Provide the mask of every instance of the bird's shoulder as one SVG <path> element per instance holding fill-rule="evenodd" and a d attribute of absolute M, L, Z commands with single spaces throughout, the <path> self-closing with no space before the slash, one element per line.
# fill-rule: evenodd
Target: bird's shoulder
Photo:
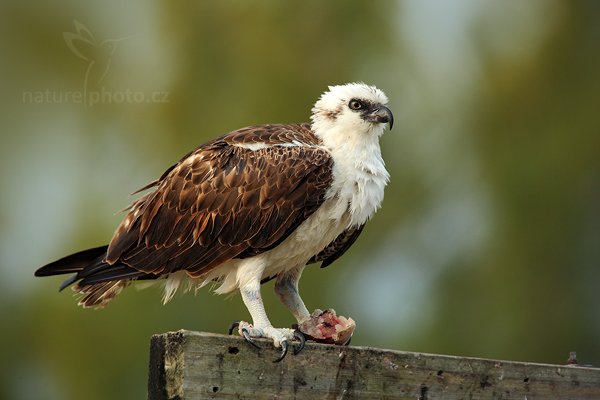
<path fill-rule="evenodd" d="M 223 142 L 229 145 L 244 145 L 260 143 L 266 146 L 274 146 L 290 144 L 309 146 L 318 146 L 322 144 L 321 139 L 315 135 L 309 123 L 299 123 L 295 124 L 269 124 L 248 126 L 228 133 L 214 140 L 212 143 L 216 143 Z M 198 150 L 202 150 L 203 146 L 200 146 Z M 208 145 L 212 144 L 209 141 Z"/>
<path fill-rule="evenodd" d="M 309 123 L 297 123 L 295 124 L 268 124 L 248 126 L 227 133 L 198 146 L 183 156 L 175 163 L 165 170 L 161 176 L 132 193 L 136 194 L 159 185 L 166 180 L 182 175 L 182 171 L 190 169 L 197 169 L 202 165 L 206 167 L 219 167 L 211 163 L 225 160 L 232 157 L 245 158 L 252 156 L 254 151 L 264 150 L 254 155 L 263 156 L 274 153 L 284 153 L 287 159 L 297 156 L 306 157 L 306 153 L 310 152 L 321 158 L 329 158 L 330 154 L 322 145 L 322 140 L 313 132 Z"/>

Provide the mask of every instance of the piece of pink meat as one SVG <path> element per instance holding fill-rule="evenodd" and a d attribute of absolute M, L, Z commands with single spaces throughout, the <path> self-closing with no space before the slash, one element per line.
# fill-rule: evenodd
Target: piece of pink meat
<path fill-rule="evenodd" d="M 329 309 L 324 311 L 320 310 L 315 310 L 309 319 L 300 324 L 298 328 L 301 332 L 305 334 L 306 338 L 317 342 L 324 343 L 342 345 L 346 344 L 350 339 L 356 326 L 355 322 L 352 318 L 348 318 L 336 315 L 335 310 Z"/>

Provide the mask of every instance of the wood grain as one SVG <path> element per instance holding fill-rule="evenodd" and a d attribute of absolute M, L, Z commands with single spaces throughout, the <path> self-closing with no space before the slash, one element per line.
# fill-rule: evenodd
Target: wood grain
<path fill-rule="evenodd" d="M 272 363 L 278 352 L 267 341 L 258 341 L 263 348 L 259 350 L 249 346 L 241 337 L 186 331 L 179 331 L 152 336 L 151 345 L 148 396 L 149 400 L 166 399 L 303 399 L 487 399 L 600 399 L 600 368 L 513 362 L 385 350 L 366 347 L 345 347 L 307 343 L 305 350 L 296 356 L 290 354 L 280 363 Z"/>

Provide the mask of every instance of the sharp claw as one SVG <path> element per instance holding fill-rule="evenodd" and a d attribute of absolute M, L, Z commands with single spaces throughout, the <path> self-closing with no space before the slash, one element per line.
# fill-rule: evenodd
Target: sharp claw
<path fill-rule="evenodd" d="M 299 346 L 294 348 L 293 354 L 296 355 L 300 353 L 304 348 L 305 347 L 306 339 L 303 333 L 297 329 L 294 332 L 294 338 L 298 339 L 300 342 Z"/>
<path fill-rule="evenodd" d="M 279 357 L 272 362 L 276 363 L 279 362 L 283 360 L 287 354 L 289 345 L 287 340 L 283 340 L 281 343 L 282 349 L 282 351 Z"/>
<path fill-rule="evenodd" d="M 342 345 L 344 346 L 349 346 L 351 342 L 352 338 L 352 337 L 351 335 L 347 342 Z"/>
<path fill-rule="evenodd" d="M 231 323 L 228 328 L 228 334 L 231 335 L 232 335 L 234 330 L 239 327 L 240 321 L 235 321 Z"/>
<path fill-rule="evenodd" d="M 250 335 L 248 330 L 245 328 L 242 329 L 242 334 L 247 342 L 253 346 L 258 349 L 260 349 L 260 346 L 254 342 L 254 341 Z"/>

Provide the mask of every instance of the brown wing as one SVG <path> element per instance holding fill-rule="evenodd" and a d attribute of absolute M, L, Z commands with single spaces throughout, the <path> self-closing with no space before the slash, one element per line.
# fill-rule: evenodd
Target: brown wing
<path fill-rule="evenodd" d="M 332 180 L 332 160 L 328 153 L 317 146 L 318 140 L 305 125 L 271 125 L 244 129 L 231 133 L 200 147 L 172 167 L 158 180 L 150 184 L 159 186 L 155 191 L 145 195 L 133 204 L 127 216 L 118 228 L 109 246 L 106 259 L 109 264 L 125 265 L 142 273 L 157 276 L 183 269 L 196 278 L 228 259 L 258 254 L 276 246 L 321 205 Z M 251 143 L 267 143 L 269 147 L 253 151 L 238 145 Z M 288 143 L 307 144 L 300 146 L 284 146 Z"/>
<path fill-rule="evenodd" d="M 332 242 L 318 254 L 312 257 L 307 264 L 318 262 L 322 261 L 321 268 L 325 268 L 344 254 L 353 244 L 361 233 L 365 225 L 360 225 L 362 226 L 347 229 L 343 232 Z"/>

